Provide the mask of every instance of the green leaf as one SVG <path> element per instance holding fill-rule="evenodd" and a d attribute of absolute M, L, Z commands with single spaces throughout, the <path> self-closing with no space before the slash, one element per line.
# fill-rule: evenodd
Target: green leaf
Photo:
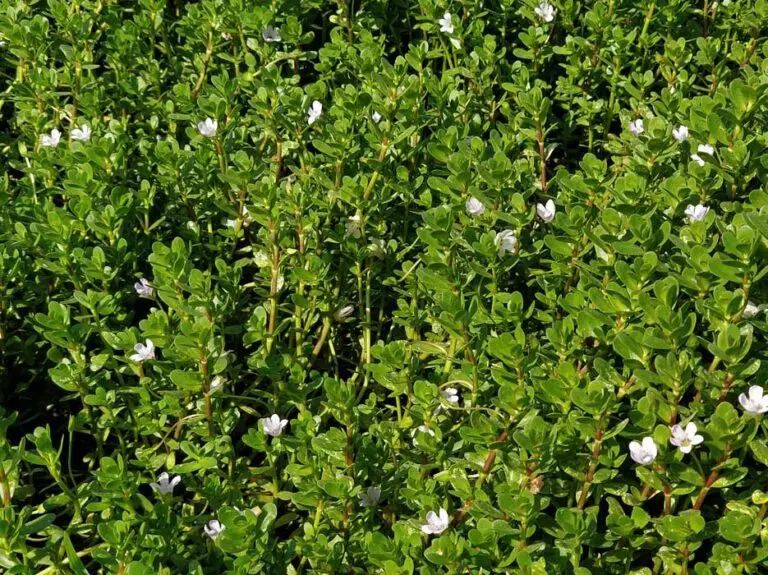
<path fill-rule="evenodd" d="M 63 542 L 69 563 L 69 568 L 73 570 L 76 575 L 89 575 L 78 555 L 70 539 L 69 535 L 65 532 L 63 535 Z M 130 575 L 130 570 L 128 572 Z"/>
<path fill-rule="evenodd" d="M 175 466 L 173 469 L 174 473 L 183 474 L 190 473 L 205 469 L 211 469 L 217 467 L 218 463 L 217 459 L 213 457 L 202 457 L 201 459 L 193 461 L 188 461 Z"/>
<path fill-rule="evenodd" d="M 25 537 L 42 532 L 55 521 L 56 515 L 52 513 L 46 513 L 27 522 L 19 529 L 19 537 Z"/>
<path fill-rule="evenodd" d="M 752 515 L 736 511 L 729 511 L 726 515 L 719 519 L 718 524 L 720 535 L 726 540 L 735 543 L 741 544 L 758 534 L 760 527 L 760 520 Z"/>
<path fill-rule="evenodd" d="M 202 375 L 198 372 L 192 372 L 177 370 L 171 372 L 170 377 L 171 381 L 179 388 L 186 391 L 202 391 Z"/>

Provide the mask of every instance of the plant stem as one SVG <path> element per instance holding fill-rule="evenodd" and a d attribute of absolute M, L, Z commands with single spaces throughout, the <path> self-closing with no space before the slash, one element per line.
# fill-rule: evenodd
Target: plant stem
<path fill-rule="evenodd" d="M 303 332 L 301 318 L 302 307 L 296 302 L 294 310 L 294 325 L 296 349 L 297 357 L 303 357 Z M 297 208 L 296 215 L 296 219 L 298 246 L 298 252 L 302 267 L 306 269 L 306 263 L 304 260 L 304 253 L 305 249 L 304 242 L 304 231 L 300 212 Z M 303 298 L 304 290 L 304 281 L 300 279 L 296 293 L 297 297 L 297 302 Z"/>
<path fill-rule="evenodd" d="M 537 134 L 536 134 L 540 164 L 540 186 L 542 194 L 547 194 L 547 184 L 546 152 L 545 148 L 544 133 L 542 127 L 540 118 L 536 118 L 536 128 Z"/>
<path fill-rule="evenodd" d="M 324 318 L 323 327 L 320 336 L 313 349 L 311 355 L 307 368 L 310 369 L 319 355 L 325 343 L 327 337 L 330 330 L 331 325 L 331 321 L 330 317 Z"/>
<path fill-rule="evenodd" d="M 363 201 L 367 201 L 369 198 L 375 183 L 378 178 L 379 174 L 379 169 L 377 168 L 372 175 L 366 187 L 362 197 Z M 378 162 L 380 163 L 384 161 L 389 144 L 388 138 L 384 137 L 382 141 L 378 158 Z"/>
<path fill-rule="evenodd" d="M 497 455 L 497 451 L 495 448 L 490 450 L 484 462 L 482 470 L 477 479 L 475 485 L 475 490 L 481 488 L 484 482 L 492 470 Z M 464 519 L 467 513 L 467 511 L 472 505 L 472 501 L 465 501 L 463 506 L 453 518 L 453 524 L 456 525 L 460 524 Z M 496 443 L 501 443 L 507 440 L 508 435 L 508 431 L 504 430 L 497 438 Z"/>
<path fill-rule="evenodd" d="M 706 480 L 705 486 L 702 487 L 694 503 L 693 509 L 700 510 L 711 487 L 718 478 L 719 476 L 719 470 L 713 468 Z M 730 453 L 730 442 L 726 446 L 726 451 L 720 459 L 717 465 L 723 463 L 728 457 Z"/>
<path fill-rule="evenodd" d="M 60 565 L 52 565 L 43 570 L 38 572 L 37 575 L 52 575 L 59 572 Z M 81 557 L 89 555 L 93 549 L 93 546 L 84 550 L 76 552 L 76 557 Z M 69 564 L 69 558 L 64 558 L 61 563 L 61 565 L 65 565 Z"/>
<path fill-rule="evenodd" d="M 602 416 L 598 422 L 595 434 L 595 441 L 593 447 L 590 464 L 588 469 L 577 506 L 579 510 L 583 509 L 587 499 L 590 485 L 591 486 L 598 463 L 599 456 L 603 433 L 602 432 Z"/>
<path fill-rule="evenodd" d="M 200 370 L 203 376 L 203 388 L 205 407 L 205 413 L 208 424 L 209 437 L 214 437 L 214 426 L 212 410 L 212 404 L 210 396 L 210 390 L 209 373 L 207 363 L 207 359 L 204 350 L 201 350 L 199 362 Z"/>
<path fill-rule="evenodd" d="M 213 32 L 209 30 L 208 40 L 205 57 L 204 56 L 203 67 L 200 76 L 192 92 L 192 97 L 194 100 L 197 96 L 205 80 L 212 55 L 213 47 Z"/>
<path fill-rule="evenodd" d="M 276 324 L 279 269 L 279 252 L 278 237 L 275 224 L 271 220 L 268 224 L 269 231 L 272 244 L 272 255 L 270 295 L 270 306 L 268 326 L 268 333 L 266 347 L 268 355 L 271 351 Z"/>
<path fill-rule="evenodd" d="M 446 356 L 445 362 L 443 368 L 443 380 L 446 381 L 449 379 L 454 357 L 456 352 L 457 342 L 455 338 L 449 336 L 450 338 L 450 343 L 448 352 Z"/>
<path fill-rule="evenodd" d="M 276 148 L 275 165 L 276 163 L 275 172 L 275 178 L 276 184 L 279 180 L 281 175 L 282 169 L 283 160 L 282 149 L 282 144 L 279 138 L 276 142 Z"/>
<path fill-rule="evenodd" d="M 625 395 L 635 382 L 636 380 L 635 375 L 631 375 L 626 381 L 622 387 L 618 390 L 617 394 L 617 398 L 620 399 Z"/>
<path fill-rule="evenodd" d="M 638 39 L 639 43 L 643 43 L 651 20 L 657 3 L 653 2 L 650 5 L 646 14 L 641 33 Z"/>
<path fill-rule="evenodd" d="M 0 463 L 0 493 L 2 500 L 3 507 L 9 507 L 11 503 L 11 496 L 10 489 L 6 475 L 2 463 Z"/>
<path fill-rule="evenodd" d="M 226 160 L 224 154 L 223 146 L 219 138 L 217 138 L 215 144 L 216 151 L 219 162 L 219 167 L 222 174 L 226 174 L 227 167 Z"/>
<path fill-rule="evenodd" d="M 363 380 L 364 378 L 363 388 L 367 388 L 369 380 L 369 375 L 367 367 L 371 362 L 371 271 L 370 266 L 367 266 L 365 278 L 365 313 L 364 336 L 363 345 L 364 343 L 363 356 Z"/>
<path fill-rule="evenodd" d="M 734 376 L 730 373 L 728 373 L 725 378 L 723 383 L 723 387 L 718 397 L 717 403 L 720 404 L 725 400 L 727 395 L 734 380 Z"/>

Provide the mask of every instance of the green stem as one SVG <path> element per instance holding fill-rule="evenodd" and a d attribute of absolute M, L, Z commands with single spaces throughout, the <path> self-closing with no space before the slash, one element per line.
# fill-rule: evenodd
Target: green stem
<path fill-rule="evenodd" d="M 446 381 L 449 379 L 457 346 L 457 342 L 455 338 L 450 337 L 450 343 L 448 353 L 446 356 L 445 362 L 443 368 L 443 380 Z"/>
<path fill-rule="evenodd" d="M 208 39 L 205 56 L 204 55 L 203 68 L 199 78 L 192 92 L 192 98 L 196 99 L 199 92 L 205 80 L 212 55 L 213 47 L 213 32 L 209 31 Z"/>
<path fill-rule="evenodd" d="M 274 333 L 276 328 L 277 314 L 278 289 L 279 269 L 279 249 L 277 229 L 274 223 L 270 221 L 268 226 L 272 243 L 272 257 L 270 295 L 270 307 L 266 349 L 268 355 L 272 347 Z"/>
<path fill-rule="evenodd" d="M 310 369 L 319 355 L 322 350 L 331 327 L 331 321 L 330 317 L 324 318 L 323 327 L 320 336 L 313 349 L 311 355 L 308 365 L 308 369 Z"/>
<path fill-rule="evenodd" d="M 370 266 L 368 266 L 365 275 L 365 313 L 364 336 L 363 343 L 364 347 L 363 352 L 363 378 L 364 380 L 363 387 L 367 388 L 369 380 L 369 374 L 367 368 L 371 363 L 371 281 L 371 273 Z"/>
<path fill-rule="evenodd" d="M 362 200 L 366 202 L 369 198 L 376 181 L 379 175 L 379 169 L 376 169 L 372 175 L 364 191 Z M 378 158 L 379 163 L 383 162 L 388 148 L 389 144 L 388 138 L 385 137 L 381 143 L 380 150 Z"/>
<path fill-rule="evenodd" d="M 11 501 L 11 496 L 9 484 L 5 473 L 4 468 L 2 463 L 0 463 L 0 494 L 2 501 L 3 507 L 10 507 Z"/>
<path fill-rule="evenodd" d="M 657 3 L 653 2 L 650 5 L 646 14 L 641 33 L 638 40 L 641 45 L 644 42 L 647 31 L 654 12 Z"/>

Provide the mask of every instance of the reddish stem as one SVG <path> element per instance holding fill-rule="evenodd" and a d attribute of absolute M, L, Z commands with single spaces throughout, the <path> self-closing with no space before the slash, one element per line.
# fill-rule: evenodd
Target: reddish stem
<path fill-rule="evenodd" d="M 595 442 L 593 448 L 590 465 L 587 472 L 584 483 L 577 506 L 577 509 L 583 509 L 587 499 L 590 485 L 591 486 L 598 463 L 602 436 L 601 422 L 599 422 L 595 435 Z"/>
<path fill-rule="evenodd" d="M 492 448 L 486 458 L 481 472 L 477 480 L 476 488 L 480 487 L 492 469 L 496 458 L 497 450 Z M 464 519 L 467 513 L 467 511 L 472 505 L 471 499 L 464 502 L 463 507 L 458 511 L 453 520 L 454 525 L 460 524 Z M 503 431 L 496 440 L 496 443 L 504 442 L 508 436 L 508 431 Z"/>

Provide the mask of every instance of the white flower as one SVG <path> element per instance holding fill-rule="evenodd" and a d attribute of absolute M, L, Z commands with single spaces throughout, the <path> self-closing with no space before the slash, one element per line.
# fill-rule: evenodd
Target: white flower
<path fill-rule="evenodd" d="M 379 123 L 382 117 L 381 114 L 376 111 L 374 111 L 371 117 L 374 123 Z"/>
<path fill-rule="evenodd" d="M 688 218 L 690 223 L 704 220 L 710 208 L 705 206 L 701 204 L 696 205 L 698 206 L 688 205 L 685 210 L 685 214 Z"/>
<path fill-rule="evenodd" d="M 631 458 L 637 463 L 644 465 L 648 465 L 654 461 L 658 453 L 656 445 L 651 437 L 644 437 L 641 443 L 634 441 L 630 442 L 629 446 Z"/>
<path fill-rule="evenodd" d="M 264 418 L 260 420 L 264 431 L 267 434 L 274 437 L 280 436 L 288 423 L 288 420 L 282 419 L 276 414 L 274 414 L 268 418 Z"/>
<path fill-rule="evenodd" d="M 380 487 L 372 486 L 367 489 L 366 492 L 359 494 L 361 505 L 365 507 L 375 507 L 380 499 L 381 491 Z"/>
<path fill-rule="evenodd" d="M 698 163 L 698 165 L 703 167 L 705 165 L 705 161 L 697 154 L 691 154 L 691 159 L 697 163 Z"/>
<path fill-rule="evenodd" d="M 356 215 L 349 217 L 348 221 L 345 225 L 346 235 L 351 236 L 357 239 L 361 238 L 361 233 L 360 222 L 361 220 L 360 215 L 356 214 Z"/>
<path fill-rule="evenodd" d="M 213 391 L 217 390 L 221 387 L 223 383 L 223 379 L 222 377 L 217 375 L 211 380 L 210 385 L 210 390 Z"/>
<path fill-rule="evenodd" d="M 226 41 L 228 41 L 232 39 L 232 37 L 230 33 L 226 32 L 222 32 L 221 34 L 221 38 Z"/>
<path fill-rule="evenodd" d="M 84 125 L 80 128 L 76 128 L 71 131 L 71 139 L 77 141 L 89 141 L 92 133 L 90 128 L 88 125 Z"/>
<path fill-rule="evenodd" d="M 449 34 L 453 34 L 454 30 L 454 27 L 452 23 L 452 16 L 449 12 L 445 12 L 442 18 L 440 18 L 438 22 L 440 26 L 440 31 Z"/>
<path fill-rule="evenodd" d="M 279 274 L 277 278 L 276 287 L 276 288 L 278 292 L 282 290 L 284 286 L 285 282 L 285 279 L 283 274 Z"/>
<path fill-rule="evenodd" d="M 427 523 L 421 526 L 421 531 L 426 534 L 439 534 L 446 530 L 450 524 L 450 519 L 445 509 L 441 508 L 440 507 L 439 514 L 432 511 L 428 512 L 426 518 Z"/>
<path fill-rule="evenodd" d="M 556 11 L 552 5 L 546 2 L 541 2 L 535 9 L 534 11 L 537 16 L 545 22 L 549 23 L 554 19 Z"/>
<path fill-rule="evenodd" d="M 197 128 L 200 134 L 208 138 L 212 138 L 216 136 L 217 132 L 218 124 L 217 120 L 206 118 L 206 120 L 202 122 L 198 123 Z"/>
<path fill-rule="evenodd" d="M 55 147 L 59 144 L 61 137 L 59 130 L 54 128 L 49 134 L 45 134 L 41 136 L 40 142 L 41 146 L 46 147 Z"/>
<path fill-rule="evenodd" d="M 685 428 L 679 425 L 674 425 L 671 430 L 672 435 L 670 439 L 671 444 L 679 448 L 682 453 L 686 454 L 691 452 L 693 446 L 701 444 L 704 440 L 703 436 L 697 434 L 697 426 L 692 422 L 687 424 Z"/>
<path fill-rule="evenodd" d="M 546 223 L 551 222 L 554 218 L 556 214 L 556 207 L 552 199 L 549 199 L 545 204 L 537 203 L 536 208 L 538 216 Z"/>
<path fill-rule="evenodd" d="M 170 479 L 168 472 L 163 472 L 159 477 L 157 482 L 151 482 L 150 485 L 153 490 L 158 491 L 162 494 L 172 494 L 175 487 L 181 481 L 181 477 L 177 475 Z"/>
<path fill-rule="evenodd" d="M 700 144 L 697 148 L 697 152 L 700 153 L 704 153 L 709 155 L 713 155 L 714 153 L 714 147 L 708 144 Z"/>
<path fill-rule="evenodd" d="M 334 317 L 337 321 L 341 321 L 346 318 L 353 314 L 355 309 L 353 305 L 347 305 L 336 310 Z"/>
<path fill-rule="evenodd" d="M 498 253 L 499 257 L 503 257 L 506 252 L 513 252 L 517 244 L 517 239 L 513 230 L 509 229 L 497 233 L 495 239 L 495 243 L 498 249 Z"/>
<path fill-rule="evenodd" d="M 218 520 L 210 520 L 204 527 L 205 532 L 213 541 L 227 528 L 221 524 Z"/>
<path fill-rule="evenodd" d="M 672 134 L 674 138 L 677 142 L 681 143 L 687 139 L 689 135 L 689 130 L 685 125 L 681 125 L 677 128 L 672 130 Z"/>
<path fill-rule="evenodd" d="M 763 308 L 763 306 L 759 306 L 752 302 L 753 301 L 748 301 L 742 313 L 742 316 L 747 319 L 750 319 L 756 316 Z"/>
<path fill-rule="evenodd" d="M 280 42 L 282 39 L 279 30 L 280 29 L 276 27 L 268 26 L 263 29 L 262 34 L 262 38 L 267 42 Z"/>
<path fill-rule="evenodd" d="M 311 125 L 321 116 L 322 110 L 322 103 L 316 100 L 312 104 L 311 108 L 308 111 L 308 124 Z"/>
<path fill-rule="evenodd" d="M 472 197 L 466 202 L 466 209 L 469 214 L 473 216 L 479 216 L 483 215 L 485 211 L 485 207 L 481 201 L 476 198 Z"/>
<path fill-rule="evenodd" d="M 155 347 L 153 343 L 150 339 L 146 339 L 145 344 L 138 343 L 134 346 L 134 350 L 136 353 L 130 356 L 130 359 L 135 362 L 142 362 L 146 360 L 153 359 L 155 358 Z"/>
<path fill-rule="evenodd" d="M 140 297 L 149 299 L 153 297 L 154 290 L 148 280 L 144 278 L 140 278 L 140 280 L 134 284 L 134 288 L 136 292 Z"/>
<path fill-rule="evenodd" d="M 642 119 L 637 119 L 629 123 L 629 130 L 633 135 L 638 136 L 644 132 L 644 123 Z"/>
<path fill-rule="evenodd" d="M 768 396 L 764 395 L 764 391 L 762 387 L 754 385 L 748 389 L 748 397 L 743 393 L 739 395 L 739 401 L 742 407 L 749 413 L 755 415 L 762 414 L 768 412 Z"/>
<path fill-rule="evenodd" d="M 440 394 L 443 400 L 447 402 L 452 405 L 458 404 L 459 400 L 458 390 L 454 388 L 449 387 L 440 391 Z"/>

